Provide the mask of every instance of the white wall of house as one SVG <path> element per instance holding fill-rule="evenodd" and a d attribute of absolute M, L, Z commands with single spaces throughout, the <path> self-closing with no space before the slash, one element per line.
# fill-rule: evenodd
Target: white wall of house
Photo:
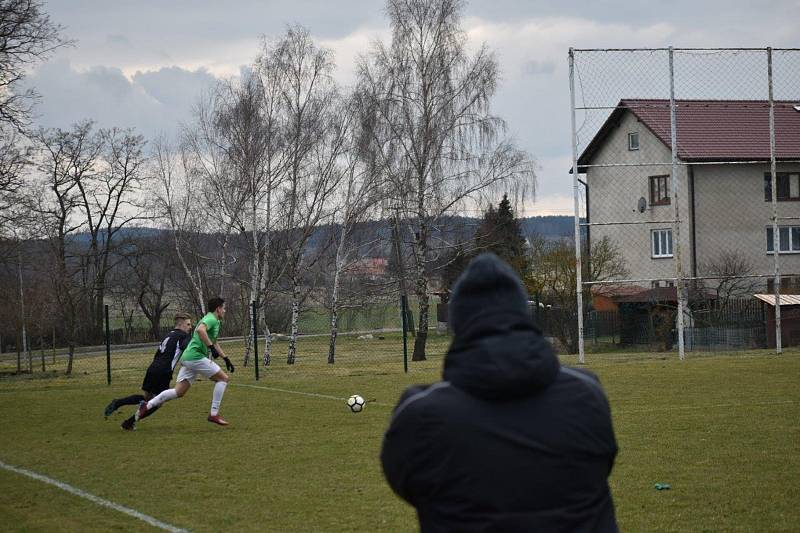
<path fill-rule="evenodd" d="M 769 164 L 751 165 L 693 165 L 695 197 L 698 275 L 705 275 L 703 265 L 715 260 L 724 252 L 736 251 L 752 263 L 754 274 L 772 274 L 774 267 L 774 260 L 771 253 L 767 254 L 766 239 L 766 228 L 771 225 L 772 203 L 765 200 L 764 185 L 764 174 L 770 172 Z M 800 251 L 790 253 L 782 252 L 780 256 L 781 272 L 789 274 L 800 274 Z M 800 201 L 778 201 L 779 216 L 800 217 Z M 800 172 L 800 165 L 777 164 L 778 173 Z M 800 226 L 800 221 L 779 221 L 779 226 Z"/>
<path fill-rule="evenodd" d="M 630 112 L 626 112 L 621 118 L 619 126 L 608 136 L 590 164 L 635 164 L 639 166 L 589 168 L 585 174 L 589 190 L 589 222 L 656 222 L 651 224 L 631 225 L 592 226 L 590 233 L 593 243 L 607 235 L 618 245 L 625 260 L 632 279 L 675 278 L 676 266 L 674 258 L 652 258 L 651 231 L 657 229 L 671 229 L 674 216 L 674 205 L 650 206 L 650 176 L 671 174 L 671 151 L 655 135 Z M 689 222 L 691 215 L 689 210 L 688 193 L 687 166 L 681 165 L 678 173 L 681 225 L 682 262 L 684 275 L 691 275 L 691 238 Z M 628 135 L 631 131 L 639 133 L 639 150 L 632 151 L 628 149 Z M 647 208 L 642 214 L 638 211 L 637 204 L 640 197 L 647 199 Z M 673 255 L 677 248 L 677 242 L 673 237 Z"/>

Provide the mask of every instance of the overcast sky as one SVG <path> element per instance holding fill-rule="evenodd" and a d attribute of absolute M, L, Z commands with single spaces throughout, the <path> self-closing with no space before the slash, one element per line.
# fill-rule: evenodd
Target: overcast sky
<path fill-rule="evenodd" d="M 76 47 L 62 50 L 35 70 L 27 80 L 44 97 L 37 109 L 40 125 L 66 127 L 83 118 L 93 118 L 102 126 L 134 127 L 150 138 L 159 132 L 174 133 L 181 122 L 188 122 L 199 95 L 219 78 L 235 75 L 255 58 L 261 36 L 278 37 L 290 22 L 306 26 L 320 43 L 335 50 L 338 81 L 352 84 L 355 58 L 366 52 L 373 39 L 388 40 L 389 32 L 382 0 L 50 0 L 45 6 L 54 21 L 66 27 L 65 36 L 77 40 Z M 484 42 L 497 54 L 503 78 L 494 103 L 494 112 L 505 118 L 518 145 L 531 153 L 539 164 L 537 201 L 524 214 L 572 214 L 571 181 L 567 173 L 571 160 L 567 53 L 570 46 L 579 48 L 688 47 L 800 47 L 800 0 L 625 1 L 609 0 L 580 1 L 474 0 L 466 6 L 464 24 L 472 43 Z"/>

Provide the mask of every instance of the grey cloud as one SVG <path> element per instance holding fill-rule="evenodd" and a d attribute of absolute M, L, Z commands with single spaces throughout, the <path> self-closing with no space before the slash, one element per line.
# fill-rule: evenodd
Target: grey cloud
<path fill-rule="evenodd" d="M 184 107 L 188 97 L 189 101 L 196 100 L 204 88 L 212 87 L 217 81 L 215 77 L 202 68 L 192 72 L 178 67 L 167 67 L 156 71 L 138 72 L 132 77 L 133 83 L 141 86 L 147 93 L 161 104 L 167 107 Z"/>
<path fill-rule="evenodd" d="M 133 88 L 120 69 L 102 66 L 98 66 L 92 68 L 87 72 L 82 75 L 87 84 L 91 85 L 94 90 L 109 94 L 115 101 L 120 102 L 131 95 Z"/>
<path fill-rule="evenodd" d="M 146 133 L 163 129 L 173 132 L 179 122 L 190 119 L 190 110 L 202 89 L 214 83 L 212 74 L 175 67 L 153 70 L 156 65 L 205 65 L 214 70 L 214 62 L 232 63 L 234 68 L 251 60 L 257 51 L 245 43 L 261 35 L 278 36 L 289 22 L 306 25 L 317 39 L 341 39 L 362 28 L 385 28 L 384 0 L 238 0 L 232 3 L 215 0 L 140 0 L 136 2 L 105 2 L 94 0 L 49 1 L 47 8 L 54 21 L 67 26 L 66 36 L 78 39 L 77 47 L 63 52 L 73 63 L 85 67 L 104 65 L 140 71 L 127 80 L 117 69 L 93 69 L 81 73 L 67 64 L 42 66 L 30 80 L 44 96 L 38 110 L 44 122 L 61 125 L 90 116 L 107 125 L 134 125 Z M 613 31 L 588 33 L 566 31 L 538 43 L 505 43 L 507 54 L 500 54 L 504 76 L 493 104 L 495 112 L 508 120 L 509 129 L 520 145 L 541 160 L 540 191 L 542 195 L 571 195 L 569 178 L 565 174 L 571 160 L 566 55 L 567 46 L 587 47 L 656 45 L 695 46 L 797 46 L 797 0 L 772 0 L 767 3 L 744 0 L 687 0 L 636 2 L 618 0 L 545 2 L 529 0 L 469 0 L 464 16 L 514 26 L 536 18 L 544 27 L 566 20 L 566 25 L 588 21 L 602 26 L 610 23 L 645 32 L 638 35 L 616 35 Z M 646 29 L 654 25 L 669 26 L 670 30 L 655 40 L 647 38 Z M 529 46 L 529 53 L 512 64 L 501 59 L 521 47 Z M 346 66 L 353 57 L 337 57 L 337 63 Z M 487 44 L 497 51 L 498 45 L 490 40 Z M 794 89 L 777 87 L 781 94 Z"/>
<path fill-rule="evenodd" d="M 180 123 L 191 120 L 191 109 L 202 93 L 214 84 L 216 79 L 205 71 L 189 71 L 175 67 L 138 73 L 129 81 L 118 68 L 96 67 L 84 72 L 76 71 L 67 60 L 47 62 L 28 78 L 28 83 L 36 87 L 42 98 L 37 110 L 39 124 L 46 127 L 68 127 L 74 123 L 87 118 L 95 120 L 100 127 L 133 127 L 149 138 L 163 131 L 169 133 L 177 131 Z"/>

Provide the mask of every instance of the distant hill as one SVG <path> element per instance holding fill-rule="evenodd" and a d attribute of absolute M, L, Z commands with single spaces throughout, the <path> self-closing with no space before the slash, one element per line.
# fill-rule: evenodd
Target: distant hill
<path fill-rule="evenodd" d="M 573 236 L 573 217 L 567 216 L 538 216 L 519 219 L 525 236 L 537 235 L 548 240 L 554 240 Z M 475 217 L 452 216 L 444 218 L 431 229 L 431 239 L 453 242 L 463 242 L 471 240 L 482 219 Z M 118 233 L 117 237 L 121 239 L 156 238 L 165 230 L 145 227 L 128 227 Z M 361 225 L 362 231 L 374 232 L 377 237 L 388 242 L 391 237 L 391 228 L 387 220 L 376 222 L 368 222 Z M 336 226 L 326 225 L 318 228 L 309 239 L 308 245 L 312 249 L 322 245 L 326 239 L 330 238 L 331 232 L 338 231 Z M 72 237 L 76 242 L 87 245 L 89 241 L 89 235 L 85 233 L 78 233 Z"/>
<path fill-rule="evenodd" d="M 570 216 L 537 216 L 521 219 L 521 224 L 523 232 L 526 236 L 533 235 L 538 235 L 550 239 L 566 237 L 574 235 L 574 217 Z"/>

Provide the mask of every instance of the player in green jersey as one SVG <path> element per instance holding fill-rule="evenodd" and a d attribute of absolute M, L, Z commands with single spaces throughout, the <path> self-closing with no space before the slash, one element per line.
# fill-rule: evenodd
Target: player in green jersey
<path fill-rule="evenodd" d="M 227 370 L 233 374 L 234 366 L 226 355 L 217 341 L 220 325 L 220 321 L 224 316 L 226 311 L 223 298 L 211 298 L 208 304 L 208 313 L 198 322 L 191 340 L 181 356 L 181 368 L 178 375 L 175 388 L 166 390 L 162 392 L 147 402 L 141 402 L 136 414 L 137 421 L 147 416 L 152 410 L 165 402 L 184 396 L 198 375 L 202 376 L 215 382 L 208 421 L 225 427 L 229 423 L 219 415 L 220 404 L 229 380 L 228 376 L 210 357 L 216 358 L 221 356 L 225 362 Z"/>

